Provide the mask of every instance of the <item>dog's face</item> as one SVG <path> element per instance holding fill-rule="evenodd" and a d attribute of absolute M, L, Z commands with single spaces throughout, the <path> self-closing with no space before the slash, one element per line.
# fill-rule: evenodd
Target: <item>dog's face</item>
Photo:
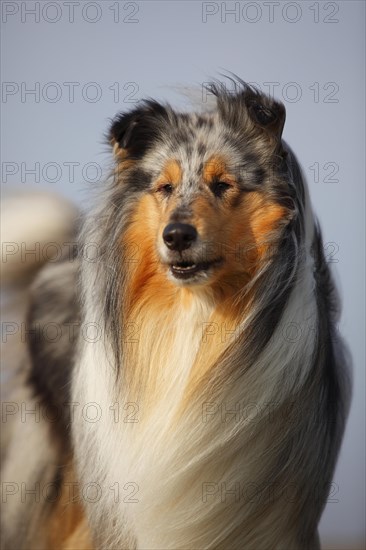
<path fill-rule="evenodd" d="M 222 282 L 229 284 L 241 283 L 252 276 L 273 239 L 290 217 L 283 198 L 286 193 L 285 185 L 279 174 L 282 159 L 281 136 L 285 115 L 283 106 L 246 89 L 240 96 L 219 98 L 217 111 L 201 114 L 181 114 L 154 102 L 147 102 L 131 113 L 120 117 L 113 123 L 110 136 L 117 160 L 116 184 L 125 187 L 126 195 L 134 195 L 136 200 L 126 237 L 138 246 L 142 259 L 146 258 L 173 283 L 181 286 L 204 285 Z"/>

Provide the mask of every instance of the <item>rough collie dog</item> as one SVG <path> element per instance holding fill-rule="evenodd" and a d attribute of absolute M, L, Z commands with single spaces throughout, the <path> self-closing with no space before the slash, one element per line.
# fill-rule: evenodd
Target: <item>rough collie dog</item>
<path fill-rule="evenodd" d="M 327 498 L 343 433 L 348 406 L 349 382 L 345 349 L 336 331 L 338 301 L 324 253 L 321 237 L 298 162 L 282 138 L 285 115 L 284 106 L 240 81 L 235 95 L 214 83 L 209 90 L 216 96 L 214 108 L 195 113 L 181 113 L 164 104 L 149 100 L 113 120 L 108 137 L 115 156 L 115 169 L 83 225 L 76 257 L 49 264 L 40 271 L 32 286 L 28 320 L 29 364 L 23 399 L 7 404 L 5 421 L 12 429 L 6 445 L 3 472 L 3 533 L 5 549 L 40 549 L 187 550 L 191 549 L 250 550 L 314 550 L 319 547 L 317 526 Z M 16 415 L 24 404 L 34 415 L 23 422 Z M 49 322 L 61 328 L 58 338 L 46 337 Z"/>

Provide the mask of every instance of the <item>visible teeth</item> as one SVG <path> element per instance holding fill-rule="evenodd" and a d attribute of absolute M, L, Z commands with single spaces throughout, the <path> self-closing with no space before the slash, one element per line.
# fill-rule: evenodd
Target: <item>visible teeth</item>
<path fill-rule="evenodd" d="M 196 268 L 196 264 L 192 264 L 185 266 L 179 265 L 175 265 L 174 268 L 176 269 L 183 270 L 187 270 Z"/>

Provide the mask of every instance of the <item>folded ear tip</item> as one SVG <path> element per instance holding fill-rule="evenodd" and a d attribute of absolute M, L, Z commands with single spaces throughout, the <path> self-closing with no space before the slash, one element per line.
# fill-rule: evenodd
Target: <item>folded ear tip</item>
<path fill-rule="evenodd" d="M 258 123 L 263 126 L 267 126 L 271 124 L 276 121 L 278 117 L 277 113 L 273 111 L 273 110 L 258 103 L 253 103 L 250 108 L 251 112 Z"/>
<path fill-rule="evenodd" d="M 119 149 L 129 149 L 134 139 L 134 133 L 136 128 L 143 117 L 142 109 L 138 107 L 127 113 L 120 113 L 115 116 L 111 123 L 108 134 L 108 140 L 113 148 L 116 143 Z"/>
<path fill-rule="evenodd" d="M 108 140 L 117 153 L 119 149 L 128 150 L 130 156 L 141 157 L 149 146 L 157 137 L 163 123 L 167 117 L 167 111 L 166 107 L 153 100 L 144 100 L 132 110 L 126 113 L 120 113 L 113 119 L 109 129 Z M 117 144 L 117 148 L 114 148 L 115 144 Z"/>
<path fill-rule="evenodd" d="M 119 137 L 119 141 L 120 147 L 124 149 L 128 147 L 133 130 L 137 123 L 137 120 L 133 120 L 130 124 L 124 133 Z"/>
<path fill-rule="evenodd" d="M 262 102 L 261 98 L 257 98 L 249 103 L 248 107 L 249 113 L 253 121 L 260 127 L 281 136 L 286 118 L 286 111 L 283 104 L 265 97 L 264 97 Z"/>

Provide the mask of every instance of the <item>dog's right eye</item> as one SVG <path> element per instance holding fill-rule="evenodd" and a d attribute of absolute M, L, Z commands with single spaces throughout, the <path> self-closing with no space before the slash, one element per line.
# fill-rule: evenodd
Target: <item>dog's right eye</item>
<path fill-rule="evenodd" d="M 173 191 L 173 186 L 170 184 L 164 184 L 158 188 L 158 191 L 166 195 L 170 195 Z"/>
<path fill-rule="evenodd" d="M 231 185 L 223 181 L 218 181 L 214 183 L 212 187 L 212 191 L 216 197 L 222 197 L 227 190 L 231 187 Z"/>

